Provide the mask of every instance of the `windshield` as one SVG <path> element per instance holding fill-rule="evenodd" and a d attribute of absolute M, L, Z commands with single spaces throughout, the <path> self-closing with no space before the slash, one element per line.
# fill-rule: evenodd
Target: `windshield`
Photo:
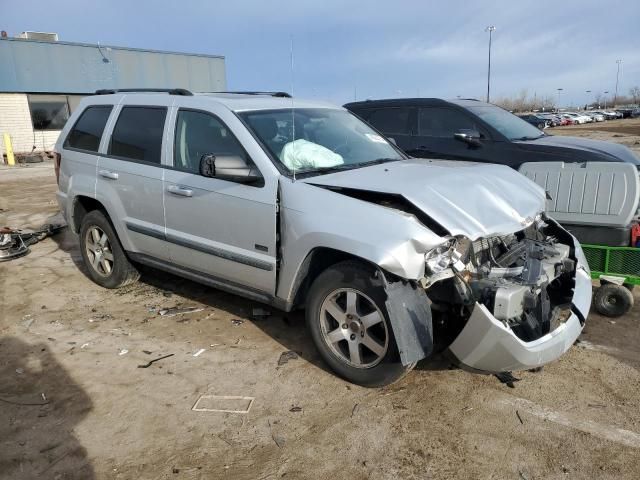
<path fill-rule="evenodd" d="M 466 108 L 475 114 L 510 140 L 524 140 L 540 138 L 545 135 L 539 129 L 530 124 L 513 114 L 501 108 L 491 105 L 479 105 L 477 106 L 470 106 Z"/>
<path fill-rule="evenodd" d="M 405 158 L 384 138 L 352 114 L 342 110 L 324 109 L 282 109 L 265 111 L 245 112 L 240 114 L 249 127 L 268 149 L 272 155 L 289 171 L 298 173 L 337 170 L 355 168 L 377 162 L 400 160 Z"/>

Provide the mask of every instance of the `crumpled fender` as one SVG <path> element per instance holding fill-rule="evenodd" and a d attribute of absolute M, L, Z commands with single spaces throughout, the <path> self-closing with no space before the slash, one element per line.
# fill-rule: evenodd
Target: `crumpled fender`
<path fill-rule="evenodd" d="M 385 290 L 387 294 L 386 306 L 402 364 L 405 366 L 418 361 L 431 355 L 433 351 L 433 330 L 432 317 L 430 305 L 431 303 L 424 290 L 414 282 L 402 280 L 388 279 L 382 274 Z"/>

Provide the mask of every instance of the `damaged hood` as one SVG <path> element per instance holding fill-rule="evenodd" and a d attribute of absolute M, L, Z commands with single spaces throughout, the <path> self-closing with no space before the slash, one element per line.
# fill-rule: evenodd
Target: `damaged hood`
<path fill-rule="evenodd" d="M 493 235 L 502 235 L 519 231 L 532 222 L 535 216 L 545 208 L 545 193 L 543 189 L 513 169 L 500 165 L 431 160 L 410 159 L 308 178 L 300 181 L 313 185 L 401 195 L 419 209 L 455 236 L 463 235 L 472 240 Z"/>

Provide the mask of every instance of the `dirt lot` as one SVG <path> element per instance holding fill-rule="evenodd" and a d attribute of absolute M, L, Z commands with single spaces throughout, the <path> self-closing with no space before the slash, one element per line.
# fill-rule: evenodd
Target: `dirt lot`
<path fill-rule="evenodd" d="M 400 382 L 384 389 L 366 389 L 347 384 L 327 371 L 313 348 L 299 313 L 284 315 L 274 311 L 270 318 L 254 320 L 250 316 L 255 303 L 147 268 L 138 284 L 120 291 L 103 290 L 85 277 L 75 235 L 66 232 L 33 246 L 30 255 L 0 265 L 0 477 L 15 479 L 279 479 L 375 479 L 476 478 L 491 479 L 640 478 L 640 307 L 615 322 L 591 313 L 580 344 L 540 373 L 516 372 L 519 381 L 512 390 L 492 376 L 474 375 L 452 367 L 442 356 L 424 361 Z M 48 164 L 10 170 L 0 169 L 0 224 L 36 227 L 57 211 L 52 167 Z M 202 394 L 255 397 L 248 414 L 192 411 L 193 406 Z M 640 131 L 634 135 L 576 128 L 557 129 L 552 133 L 588 135 L 626 143 L 639 150 Z M 173 316 L 158 314 L 163 308 L 200 307 L 198 312 Z M 297 351 L 300 357 L 278 365 L 282 352 Z M 144 369 L 137 366 L 166 354 L 175 354 Z M 640 123 L 626 120 L 623 129 Z"/>

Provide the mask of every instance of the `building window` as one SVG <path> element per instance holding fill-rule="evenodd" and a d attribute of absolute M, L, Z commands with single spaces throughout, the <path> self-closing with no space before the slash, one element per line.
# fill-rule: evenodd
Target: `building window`
<path fill-rule="evenodd" d="M 28 101 L 34 130 L 62 130 L 69 117 L 69 107 L 68 100 L 66 95 L 28 95 Z"/>

